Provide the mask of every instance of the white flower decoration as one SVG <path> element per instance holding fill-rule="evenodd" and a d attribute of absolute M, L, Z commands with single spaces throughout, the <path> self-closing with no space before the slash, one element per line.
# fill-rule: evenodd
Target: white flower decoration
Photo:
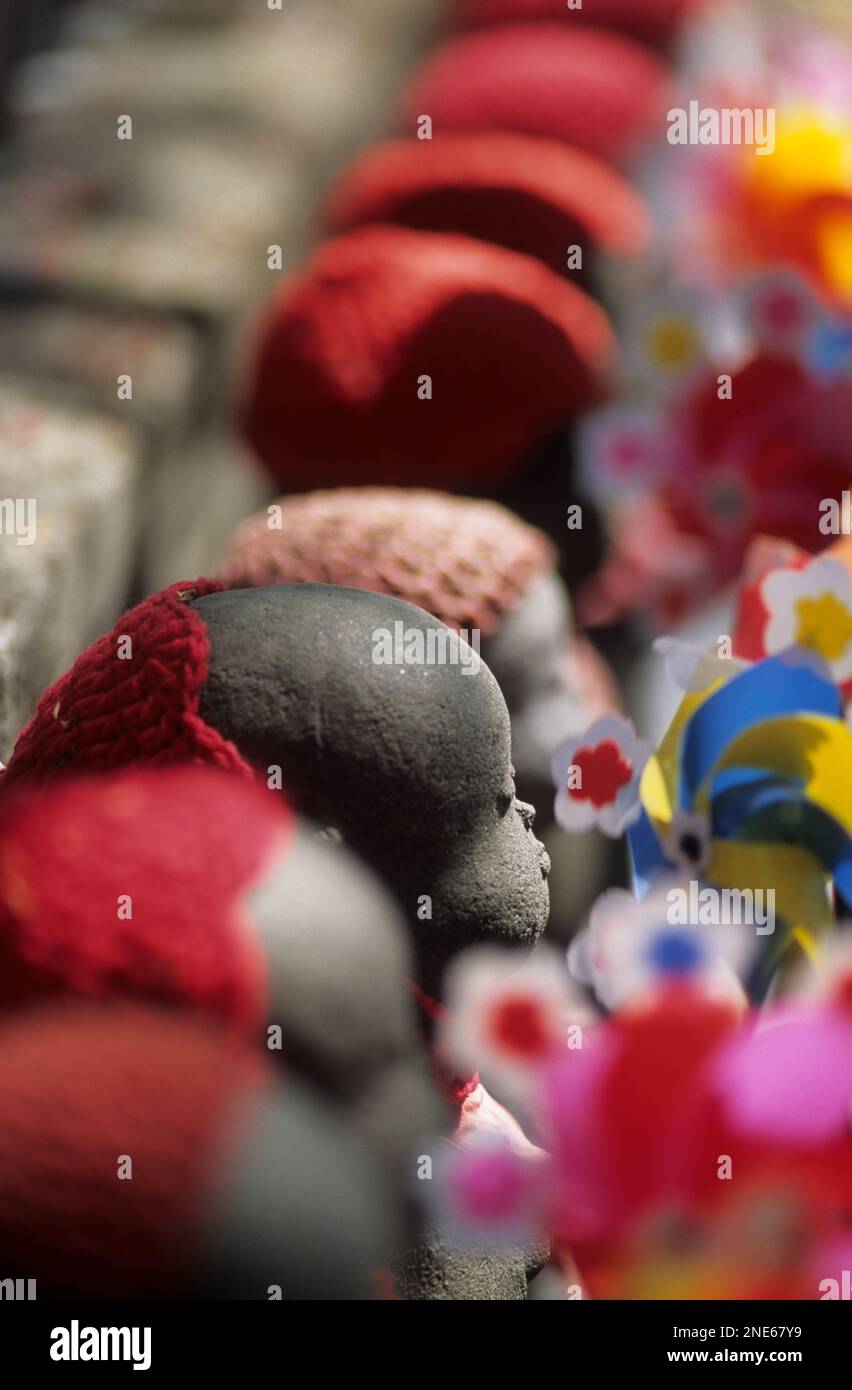
<path fill-rule="evenodd" d="M 802 570 L 777 570 L 767 576 L 761 588 L 762 597 L 769 616 L 764 641 L 767 654 L 772 655 L 796 647 L 819 657 L 829 669 L 834 680 L 840 685 L 852 677 L 852 577 L 843 564 L 833 560 L 820 558 L 813 561 Z"/>
<path fill-rule="evenodd" d="M 575 978 L 590 987 L 604 1008 L 615 1010 L 646 996 L 662 985 L 687 981 L 711 996 L 733 1005 L 738 1011 L 747 1008 L 747 998 L 739 980 L 759 948 L 759 939 L 750 925 L 724 924 L 723 897 L 711 898 L 716 890 L 674 876 L 660 881 L 642 902 L 624 889 L 607 890 L 595 903 L 587 925 L 568 949 L 568 965 Z M 710 912 L 696 909 L 702 893 L 711 895 Z M 719 901 L 719 911 L 712 912 L 713 901 Z M 703 922 L 705 916 L 720 920 Z"/>
<path fill-rule="evenodd" d="M 757 348 L 799 356 L 804 354 L 808 337 L 820 318 L 820 307 L 815 295 L 795 272 L 783 269 L 768 272 L 749 282 L 738 296 L 740 313 L 747 322 Z"/>
<path fill-rule="evenodd" d="M 439 1047 L 442 1057 L 464 1075 L 479 1070 L 489 1079 L 496 1077 L 511 1090 L 516 1086 L 526 1089 L 531 1072 L 569 1046 L 569 1030 L 594 1021 L 593 1011 L 579 995 L 557 953 L 542 945 L 531 956 L 521 957 L 514 951 L 492 947 L 475 947 L 461 954 L 450 966 L 446 979 L 447 1012 L 439 1027 Z"/>
<path fill-rule="evenodd" d="M 678 388 L 691 376 L 695 375 L 707 361 L 711 327 L 710 318 L 712 305 L 708 297 L 687 288 L 647 294 L 634 304 L 634 310 L 623 323 L 620 334 L 622 348 L 620 370 L 625 386 L 652 391 L 657 396 L 661 390 Z"/>
<path fill-rule="evenodd" d="M 639 783 L 642 771 L 650 755 L 650 746 L 637 737 L 631 721 L 609 714 L 594 722 L 583 735 L 566 740 L 556 750 L 551 761 L 551 774 L 556 787 L 555 817 L 564 829 L 577 833 L 596 827 L 615 839 L 640 815 Z"/>
<path fill-rule="evenodd" d="M 596 412 L 579 430 L 579 478 L 585 491 L 596 502 L 606 502 L 645 492 L 657 484 L 666 471 L 666 461 L 672 457 L 674 447 L 669 428 L 662 416 L 630 406 L 615 406 Z"/>

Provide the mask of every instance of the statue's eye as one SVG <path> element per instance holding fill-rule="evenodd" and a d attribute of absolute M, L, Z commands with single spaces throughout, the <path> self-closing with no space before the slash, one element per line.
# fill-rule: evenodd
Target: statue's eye
<path fill-rule="evenodd" d="M 506 793 L 498 795 L 496 802 L 498 813 L 501 818 L 507 814 L 513 804 L 514 796 Z"/>

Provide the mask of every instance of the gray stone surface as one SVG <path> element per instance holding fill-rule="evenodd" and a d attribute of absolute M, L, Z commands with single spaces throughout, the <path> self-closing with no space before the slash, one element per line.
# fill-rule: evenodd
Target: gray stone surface
<path fill-rule="evenodd" d="M 367 1300 L 378 1296 L 377 1272 L 388 1263 L 398 1236 L 382 1186 L 372 1163 L 349 1129 L 321 1101 L 292 1078 L 284 1079 L 279 1095 L 266 1093 L 242 1118 L 235 1143 L 221 1150 L 218 1178 L 205 1206 L 203 1234 L 207 1296 L 268 1301 L 271 1287 L 280 1287 L 281 1300 Z"/>
<path fill-rule="evenodd" d="M 124 605 L 134 561 L 136 490 L 139 484 L 140 439 L 130 425 L 65 402 L 32 385 L 0 377 L 0 501 L 35 502 L 34 542 L 21 544 L 21 533 L 0 521 L 0 760 L 6 761 L 16 736 L 45 685 L 57 677 L 90 641 L 110 626 Z"/>
<path fill-rule="evenodd" d="M 530 1280 L 534 1279 L 549 1257 L 549 1247 L 538 1246 L 525 1250 L 476 1251 L 459 1249 L 440 1237 L 421 1237 L 394 1266 L 394 1277 L 401 1296 L 408 1301 L 521 1301 L 527 1299 Z"/>
<path fill-rule="evenodd" d="M 338 1108 L 381 1167 L 386 1200 L 401 1227 L 404 1221 L 418 1153 L 451 1120 L 447 1107 L 440 1101 L 422 1049 L 413 1001 L 405 983 L 411 972 L 411 954 L 400 912 L 380 881 L 341 846 L 324 842 L 314 830 L 300 822 L 294 839 L 253 890 L 246 906 L 251 921 L 256 925 L 268 964 L 270 1001 L 267 1021 L 281 1029 L 281 1049 L 270 1052 L 288 1074 L 296 1071 Z"/>
<path fill-rule="evenodd" d="M 460 664 L 386 665 L 375 663 L 376 634 L 401 622 L 407 630 L 446 634 L 447 652 L 459 655 L 460 638 L 420 609 L 384 595 L 326 585 L 297 585 L 212 594 L 194 602 L 207 627 L 211 644 L 209 670 L 199 707 L 204 718 L 231 739 L 256 766 L 282 768 L 284 792 L 318 825 L 334 827 L 391 888 L 401 906 L 413 940 L 418 982 L 429 994 L 440 994 L 444 965 L 459 949 L 479 941 L 497 940 L 531 947 L 544 929 L 548 912 L 545 850 L 532 832 L 533 809 L 515 799 L 511 768 L 509 716 L 500 689 L 484 662 L 476 673 Z"/>

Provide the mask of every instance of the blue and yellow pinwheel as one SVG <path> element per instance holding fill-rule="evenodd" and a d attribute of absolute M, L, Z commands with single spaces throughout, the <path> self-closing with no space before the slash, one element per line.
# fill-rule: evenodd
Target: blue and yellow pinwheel
<path fill-rule="evenodd" d="M 754 997 L 763 997 L 781 960 L 796 949 L 813 958 L 823 937 L 852 906 L 852 732 L 843 719 L 842 694 L 826 672 L 794 650 L 718 677 L 707 689 L 685 696 L 657 752 L 646 764 L 640 783 L 641 814 L 628 831 L 637 889 L 641 897 L 659 874 L 691 867 L 702 882 L 718 888 L 774 890 L 777 931 L 767 941 L 748 987 Z"/>

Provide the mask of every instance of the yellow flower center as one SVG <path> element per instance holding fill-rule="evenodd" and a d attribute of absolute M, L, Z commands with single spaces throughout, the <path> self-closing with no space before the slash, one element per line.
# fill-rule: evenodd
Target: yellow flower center
<path fill-rule="evenodd" d="M 676 316 L 671 316 L 659 320 L 651 327 L 648 337 L 650 355 L 658 365 L 668 368 L 675 368 L 687 364 L 698 355 L 698 335 L 688 322 Z"/>
<path fill-rule="evenodd" d="M 798 622 L 795 639 L 798 645 L 819 652 L 829 663 L 843 656 L 852 637 L 852 615 L 843 602 L 830 592 L 825 592 L 817 597 L 799 599 L 794 606 Z"/>

